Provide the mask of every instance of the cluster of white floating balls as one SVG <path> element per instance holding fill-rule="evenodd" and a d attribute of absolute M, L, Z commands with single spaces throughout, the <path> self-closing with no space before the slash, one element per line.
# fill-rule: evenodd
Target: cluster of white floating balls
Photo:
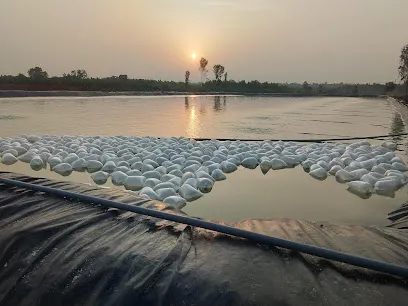
<path fill-rule="evenodd" d="M 404 174 L 408 169 L 400 158 L 395 156 L 396 144 L 392 142 L 385 142 L 380 146 L 371 146 L 369 142 L 364 141 L 348 145 L 339 143 L 316 143 L 307 145 L 291 142 L 275 142 L 267 141 L 257 142 L 223 141 L 214 140 L 200 141 L 181 137 L 177 138 L 133 137 L 118 136 L 112 137 L 60 136 L 47 135 L 41 136 L 24 135 L 13 138 L 0 138 L 0 147 L 1 163 L 11 165 L 19 161 L 29 163 L 32 169 L 38 171 L 49 165 L 51 170 L 63 176 L 68 176 L 74 171 L 90 173 L 94 182 L 100 185 L 105 184 L 109 178 L 115 186 L 124 186 L 127 190 L 138 191 L 141 196 L 154 200 L 160 200 L 170 205 L 181 208 L 188 202 L 196 200 L 211 191 L 216 181 L 226 180 L 226 174 L 234 172 L 240 166 L 253 170 L 259 166 L 264 175 L 269 171 L 295 167 L 300 164 L 314 179 L 325 180 L 329 174 L 334 175 L 337 181 L 343 183 L 348 182 L 350 191 L 366 198 L 375 192 L 382 194 L 393 192 L 408 182 L 407 178 Z"/>
<path fill-rule="evenodd" d="M 384 195 L 393 196 L 395 191 L 408 183 L 408 177 L 404 174 L 408 169 L 402 160 L 393 153 L 397 148 L 396 144 L 388 141 L 383 142 L 381 146 L 373 146 L 367 141 L 361 141 L 348 145 L 338 145 L 326 144 L 324 148 L 311 145 L 308 157 L 302 164 L 303 168 L 314 178 L 322 180 L 326 179 L 328 174 L 335 176 L 336 181 L 340 183 L 348 183 L 348 190 L 358 195 L 363 198 L 368 198 L 374 193 Z"/>

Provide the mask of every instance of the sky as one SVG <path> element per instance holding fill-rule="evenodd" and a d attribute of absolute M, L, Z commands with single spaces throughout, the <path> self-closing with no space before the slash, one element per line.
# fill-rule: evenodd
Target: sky
<path fill-rule="evenodd" d="M 202 55 L 209 60 L 209 77 L 213 78 L 212 67 L 215 63 L 224 65 L 229 77 L 236 80 L 255 80 L 277 82 L 348 82 L 366 83 L 396 81 L 400 49 L 408 43 L 408 0 L 144 0 L 0 0 L 0 74 L 11 74 L 26 73 L 29 68 L 39 65 L 51 75 L 61 75 L 74 69 L 85 69 L 91 77 L 99 77 L 126 74 L 130 77 L 169 80 L 183 80 L 185 71 L 190 70 L 192 80 L 199 80 L 198 60 Z M 196 53 L 198 58 L 193 60 L 191 54 Z"/>

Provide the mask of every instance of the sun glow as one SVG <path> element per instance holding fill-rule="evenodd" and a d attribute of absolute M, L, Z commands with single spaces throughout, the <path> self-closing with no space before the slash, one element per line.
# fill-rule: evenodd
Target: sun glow
<path fill-rule="evenodd" d="M 191 57 L 193 60 L 196 59 L 197 56 L 196 53 L 193 53 L 192 52 Z"/>

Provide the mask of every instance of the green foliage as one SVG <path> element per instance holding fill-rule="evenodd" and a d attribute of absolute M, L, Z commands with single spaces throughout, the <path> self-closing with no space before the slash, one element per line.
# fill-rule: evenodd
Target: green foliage
<path fill-rule="evenodd" d="M 48 74 L 47 72 L 42 70 L 42 68 L 38 67 L 33 67 L 35 68 L 30 68 L 28 71 L 28 76 L 32 79 L 34 79 L 39 80 L 48 78 Z"/>
<path fill-rule="evenodd" d="M 408 45 L 407 45 L 402 48 L 400 58 L 400 65 L 398 69 L 399 73 L 400 79 L 405 82 L 408 81 Z"/>
<path fill-rule="evenodd" d="M 390 89 L 392 82 L 385 84 L 346 84 L 342 83 L 338 84 L 310 84 L 306 82 L 299 84 L 294 83 L 288 84 L 261 82 L 256 80 L 247 82 L 245 80 L 237 81 L 228 79 L 227 73 L 222 72 L 224 75 L 224 81 L 220 84 L 220 79 L 210 80 L 203 84 L 190 83 L 190 74 L 186 70 L 184 81 L 180 82 L 142 79 L 129 79 L 127 75 L 113 76 L 105 78 L 89 78 L 85 70 L 76 70 L 61 77 L 48 77 L 48 73 L 37 67 L 30 70 L 28 78 L 22 74 L 15 76 L 8 75 L 0 76 L 0 89 L 11 90 L 61 90 L 84 91 L 112 91 L 119 92 L 123 91 L 146 92 L 183 92 L 187 90 L 191 92 L 196 92 L 213 93 L 222 91 L 230 93 L 266 94 L 309 95 L 351 96 L 356 95 L 356 87 L 358 95 L 362 96 L 367 95 L 382 95 Z M 205 59 L 203 70 L 208 63 Z M 187 80 L 188 88 L 186 85 Z"/>
<path fill-rule="evenodd" d="M 309 85 L 307 81 L 303 81 L 305 82 L 302 84 L 303 89 L 303 93 L 306 94 L 311 94 L 313 90 L 311 86 Z"/>
<path fill-rule="evenodd" d="M 208 64 L 208 60 L 203 57 L 200 59 L 199 66 L 199 70 L 201 74 L 201 81 L 203 82 L 206 78 L 206 73 L 208 72 L 206 68 Z"/>
<path fill-rule="evenodd" d="M 385 85 L 385 90 L 384 90 L 386 94 L 392 92 L 396 89 L 397 85 L 393 82 L 387 82 Z"/>
<path fill-rule="evenodd" d="M 357 96 L 358 94 L 358 87 L 359 86 L 355 85 L 354 84 L 353 89 L 352 95 Z"/>
<path fill-rule="evenodd" d="M 407 45 L 402 48 L 400 58 L 400 65 L 398 69 L 400 78 L 402 82 L 405 82 L 405 96 L 408 96 L 408 45 Z"/>
<path fill-rule="evenodd" d="M 215 76 L 215 80 L 218 82 L 220 82 L 225 70 L 224 66 L 223 66 L 219 64 L 213 66 L 213 71 Z"/>
<path fill-rule="evenodd" d="M 79 70 L 72 70 L 71 73 L 65 74 L 64 72 L 63 76 L 64 78 L 69 79 L 79 80 L 83 80 L 88 78 L 88 75 L 86 71 L 82 69 L 77 69 Z"/>
<path fill-rule="evenodd" d="M 190 75 L 190 71 L 186 71 L 185 74 L 185 87 L 188 88 L 189 81 Z"/>

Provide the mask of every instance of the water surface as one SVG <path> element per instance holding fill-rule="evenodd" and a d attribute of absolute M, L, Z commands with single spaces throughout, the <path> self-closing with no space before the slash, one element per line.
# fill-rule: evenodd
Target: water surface
<path fill-rule="evenodd" d="M 0 99 L 0 137 L 28 134 L 97 135 L 128 135 L 164 137 L 171 136 L 260 139 L 299 139 L 381 135 L 406 131 L 404 122 L 394 106 L 384 99 L 338 98 L 297 98 L 218 96 L 171 96 L 167 97 L 155 97 L 25 98 Z M 313 179 L 299 167 L 280 171 L 270 171 L 265 177 L 258 168 L 254 170 L 241 169 L 229 175 L 226 181 L 217 182 L 212 192 L 200 199 L 187 205 L 183 210 L 190 215 L 220 220 L 239 220 L 249 218 L 296 218 L 310 220 L 365 224 L 387 224 L 386 214 L 404 203 L 408 197 L 408 187 L 398 191 L 394 199 L 375 195 L 366 201 L 346 191 L 346 185 L 338 184 L 332 176 L 322 182 Z M 88 174 L 77 173 L 65 178 L 46 170 L 34 173 L 27 164 L 20 163 L 7 167 L 0 164 L 0 169 L 38 176 L 82 182 L 93 183 Z M 402 138 L 396 138 L 401 150 L 398 154 L 405 158 L 406 143 Z"/>

